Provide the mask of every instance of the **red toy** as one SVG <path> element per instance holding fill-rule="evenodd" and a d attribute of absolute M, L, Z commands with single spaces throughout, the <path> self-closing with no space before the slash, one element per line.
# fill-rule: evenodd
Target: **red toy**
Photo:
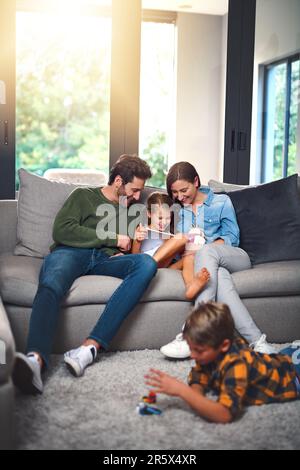
<path fill-rule="evenodd" d="M 155 403 L 156 403 L 157 399 L 156 393 L 152 391 L 150 391 L 148 395 L 149 396 L 143 396 L 143 402 L 152 404 Z"/>

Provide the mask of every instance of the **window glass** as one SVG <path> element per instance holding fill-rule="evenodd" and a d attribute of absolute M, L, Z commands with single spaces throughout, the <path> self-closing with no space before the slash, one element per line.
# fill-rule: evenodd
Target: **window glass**
<path fill-rule="evenodd" d="M 17 12 L 17 89 L 16 162 L 17 168 L 23 167 L 42 176 L 48 168 L 99 169 L 107 173 L 109 164 L 110 78 L 111 46 L 111 17 L 76 13 L 76 8 L 72 15 L 71 10 L 51 11 Z M 61 7 L 70 3 L 60 0 Z"/>

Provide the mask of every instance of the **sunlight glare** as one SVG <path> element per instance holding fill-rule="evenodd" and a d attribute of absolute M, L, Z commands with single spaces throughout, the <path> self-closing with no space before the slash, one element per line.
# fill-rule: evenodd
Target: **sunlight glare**
<path fill-rule="evenodd" d="M 45 6 L 45 11 L 49 12 L 56 15 L 63 16 L 79 16 L 83 14 L 89 7 L 110 7 L 112 3 L 112 0 L 47 0 L 47 4 Z"/>

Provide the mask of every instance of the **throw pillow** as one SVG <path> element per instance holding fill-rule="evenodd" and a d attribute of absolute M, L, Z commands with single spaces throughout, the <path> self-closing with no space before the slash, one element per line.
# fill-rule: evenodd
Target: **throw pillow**
<path fill-rule="evenodd" d="M 78 187 L 77 185 L 51 181 L 28 172 L 21 168 L 18 173 L 20 182 L 18 205 L 17 244 L 13 254 L 18 255 L 30 256 L 42 258 L 49 253 L 49 248 L 53 242 L 52 235 L 52 229 L 55 217 L 65 201 L 74 189 Z"/>
<path fill-rule="evenodd" d="M 246 185 L 239 185 L 231 183 L 225 183 L 215 180 L 212 179 L 208 181 L 208 186 L 216 193 L 226 193 L 230 191 L 234 191 L 243 189 L 251 187 L 257 187 L 254 185 L 250 185 L 252 186 Z M 300 176 L 298 176 L 297 181 L 297 182 L 298 193 L 300 197 Z"/>
<path fill-rule="evenodd" d="M 300 202 L 297 187 L 297 174 L 284 179 L 261 185 L 231 192 L 228 193 L 235 209 L 240 230 L 240 247 L 244 249 L 248 254 L 251 260 L 252 264 L 256 264 L 277 261 L 300 259 Z"/>

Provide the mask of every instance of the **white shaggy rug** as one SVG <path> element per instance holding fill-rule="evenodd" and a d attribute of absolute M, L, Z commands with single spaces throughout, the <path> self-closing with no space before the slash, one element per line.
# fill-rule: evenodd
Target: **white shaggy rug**
<path fill-rule="evenodd" d="M 47 373 L 44 394 L 37 397 L 24 396 L 16 393 L 16 428 L 18 449 L 47 449 L 150 450 L 255 449 L 300 449 L 300 401 L 249 408 L 240 420 L 226 425 L 209 423 L 201 419 L 187 405 L 176 398 L 159 395 L 157 406 L 164 411 L 161 416 L 140 416 L 135 409 L 142 396 L 148 393 L 143 377 L 150 367 L 159 368 L 186 381 L 192 361 L 168 361 L 157 351 L 143 350 L 145 351 L 123 352 L 101 354 L 99 362 L 87 369 L 83 377 L 77 380 L 69 374 L 62 361 L 62 356 L 53 356 L 51 370 Z"/>

